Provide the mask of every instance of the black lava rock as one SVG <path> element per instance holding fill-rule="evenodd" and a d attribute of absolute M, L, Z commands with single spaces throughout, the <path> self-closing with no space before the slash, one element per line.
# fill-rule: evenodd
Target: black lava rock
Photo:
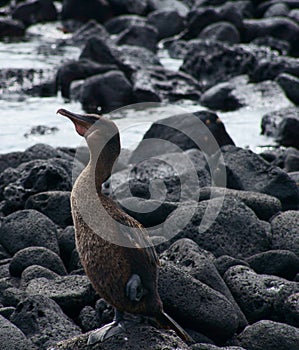
<path fill-rule="evenodd" d="M 12 322 L 22 330 L 27 337 L 29 339 L 35 344 L 38 349 L 45 350 L 52 346 L 54 346 L 58 341 L 81 334 L 80 328 L 64 314 L 59 306 L 51 299 L 45 296 L 39 295 L 29 296 L 17 305 L 16 309 L 11 318 Z M 27 349 L 31 349 L 31 347 L 27 347 Z"/>
<path fill-rule="evenodd" d="M 46 296 L 54 300 L 63 309 L 66 314 L 73 316 L 81 310 L 84 306 L 89 305 L 95 301 L 95 293 L 87 277 L 86 276 L 72 275 L 54 278 L 50 280 L 45 278 L 38 278 L 30 281 L 26 289 L 26 293 L 30 295 L 35 295 Z"/>
<path fill-rule="evenodd" d="M 166 221 L 169 225 L 164 229 L 167 230 L 166 234 L 170 232 L 174 237 L 172 241 L 182 238 L 189 238 L 193 240 L 202 248 L 211 252 L 217 257 L 224 255 L 229 255 L 235 258 L 244 258 L 260 252 L 270 249 L 270 241 L 269 237 L 270 231 L 270 225 L 263 221 L 259 220 L 252 210 L 240 201 L 232 198 L 215 198 L 207 201 L 200 202 L 194 210 L 189 204 L 181 205 L 175 216 L 173 216 L 171 221 Z M 203 220 L 204 215 L 207 217 Z M 175 237 L 176 231 L 178 233 Z"/>
<path fill-rule="evenodd" d="M 25 204 L 25 209 L 34 209 L 42 213 L 48 217 L 54 222 L 58 225 L 64 228 L 67 226 L 72 225 L 72 219 L 70 203 L 70 192 L 66 191 L 50 191 L 48 192 L 39 193 L 29 197 Z"/>
<path fill-rule="evenodd" d="M 220 21 L 209 25 L 202 30 L 199 35 L 199 38 L 204 39 L 212 40 L 229 43 L 230 44 L 234 44 L 239 43 L 240 39 L 240 35 L 238 29 L 232 24 L 228 22 L 224 21 Z"/>
<path fill-rule="evenodd" d="M 286 73 L 283 73 L 278 76 L 276 80 L 283 90 L 288 98 L 296 105 L 299 105 L 299 96 L 298 92 L 299 86 L 299 78 L 296 77 Z"/>
<path fill-rule="evenodd" d="M 25 34 L 25 27 L 21 21 L 10 19 L 12 18 L 1 18 L 0 21 L 0 40 L 3 40 L 3 38 L 12 37 L 23 37 Z"/>
<path fill-rule="evenodd" d="M 284 322 L 286 321 L 282 311 L 285 300 L 291 295 L 299 292 L 299 285 L 295 282 L 291 282 L 282 278 L 274 276 L 257 274 L 249 268 L 244 266 L 233 266 L 224 274 L 224 280 L 230 289 L 235 299 L 248 320 L 251 323 L 264 319 L 269 319 Z"/>
<path fill-rule="evenodd" d="M 144 17 L 136 15 L 121 15 L 112 18 L 106 22 L 105 23 L 104 25 L 107 30 L 110 34 L 118 34 L 132 26 L 137 25 L 142 25 L 146 24 L 146 20 Z"/>
<path fill-rule="evenodd" d="M 59 276 L 58 274 L 50 270 L 49 269 L 39 265 L 32 265 L 28 267 L 22 272 L 21 279 L 21 286 L 22 288 L 26 288 L 30 281 L 33 279 L 39 278 L 54 279 Z"/>
<path fill-rule="evenodd" d="M 10 263 L 10 272 L 12 276 L 21 276 L 22 272 L 28 267 L 34 265 L 39 265 L 47 268 L 61 275 L 65 275 L 66 271 L 62 261 L 59 256 L 52 251 L 46 248 L 42 247 L 29 247 L 18 251 L 14 256 Z"/>
<path fill-rule="evenodd" d="M 267 320 L 263 320 L 253 324 L 249 326 L 240 334 L 236 338 L 233 342 L 236 345 L 244 347 L 245 349 L 254 350 L 271 350 L 276 348 L 280 350 L 298 350 L 298 344 L 299 332 L 298 328 L 294 327 L 284 324 Z"/>
<path fill-rule="evenodd" d="M 0 242 L 10 254 L 14 254 L 24 248 L 32 246 L 38 246 L 47 248 L 58 254 L 59 250 L 57 238 L 57 229 L 53 222 L 43 214 L 35 210 L 23 210 L 14 213 L 4 218 L 0 230 Z"/>
<path fill-rule="evenodd" d="M 227 255 L 223 255 L 215 259 L 214 263 L 220 275 L 223 277 L 225 273 L 230 267 L 240 265 L 249 267 L 249 265 L 245 260 L 237 259 Z"/>
<path fill-rule="evenodd" d="M 295 253 L 299 258 L 299 239 L 298 235 L 299 231 L 298 223 L 299 217 L 299 211 L 287 211 L 274 217 L 271 221 L 272 235 L 271 234 L 272 247 L 275 249 L 284 249 L 289 250 Z"/>
<path fill-rule="evenodd" d="M 170 263 L 163 263 L 160 271 L 159 282 L 159 293 L 163 302 L 165 310 L 180 323 L 187 328 L 193 329 L 197 330 L 210 338 L 216 342 L 222 341 L 231 337 L 238 327 L 238 315 L 236 310 L 232 304 L 220 293 L 216 291 L 192 277 L 184 271 Z"/>
<path fill-rule="evenodd" d="M 285 278 L 291 280 L 295 277 L 299 270 L 299 257 L 295 253 L 285 250 L 273 250 L 261 253 L 252 256 L 246 259 L 250 266 L 256 273 L 260 274 L 264 274 L 273 275 Z"/>
<path fill-rule="evenodd" d="M 244 149 L 231 146 L 224 146 L 221 150 L 227 173 L 227 186 L 233 189 L 244 190 L 264 193 L 277 198 L 281 201 L 282 206 L 282 210 L 295 209 L 299 208 L 299 190 L 296 185 L 296 184 L 283 170 L 268 163 L 263 158 L 249 150 Z M 222 161 L 219 161 L 215 168 L 222 168 L 223 166 Z M 215 159 L 216 161 L 217 156 L 216 154 Z"/>
<path fill-rule="evenodd" d="M 35 350 L 37 349 L 26 337 L 24 333 L 17 327 L 7 319 L 0 315 L 0 337 L 1 349 L 4 350 L 26 350 L 30 349 Z"/>
<path fill-rule="evenodd" d="M 63 231 L 58 233 L 58 241 L 61 255 L 62 259 L 67 267 L 72 253 L 75 248 L 75 236 L 74 227 L 72 226 L 67 226 Z"/>

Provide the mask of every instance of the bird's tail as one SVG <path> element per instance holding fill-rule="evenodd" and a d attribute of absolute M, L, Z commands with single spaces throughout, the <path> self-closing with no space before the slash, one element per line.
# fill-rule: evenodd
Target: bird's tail
<path fill-rule="evenodd" d="M 174 330 L 181 339 L 189 343 L 194 343 L 194 341 L 190 335 L 174 320 L 167 314 L 163 311 L 162 310 L 160 314 L 155 316 L 155 318 L 158 324 L 161 328 Z"/>

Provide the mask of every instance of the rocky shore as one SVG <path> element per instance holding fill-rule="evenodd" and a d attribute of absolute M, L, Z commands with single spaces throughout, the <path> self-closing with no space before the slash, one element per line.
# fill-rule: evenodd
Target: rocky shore
<path fill-rule="evenodd" d="M 26 93 L 43 96 L 59 93 L 66 99 L 80 101 L 84 110 L 94 112 L 101 106 L 103 113 L 136 102 L 173 102 L 185 99 L 206 106 L 211 111 L 199 109 L 193 116 L 206 126 L 201 133 L 190 124 L 187 115 L 181 114 L 153 123 L 135 150 L 123 150 L 111 179 L 104 184 L 105 193 L 115 199 L 123 209 L 147 227 L 160 258 L 159 291 L 166 310 L 195 339 L 195 344 L 185 344 L 171 331 L 159 330 L 149 324 L 138 325 L 130 329 L 125 336 L 118 335 L 92 347 L 86 345 L 88 333 L 112 320 L 114 311 L 93 289 L 82 268 L 75 245 L 74 231 L 69 200 L 73 182 L 88 161 L 88 149 L 55 148 L 39 143 L 23 151 L 0 155 L 0 342 L 2 350 L 164 349 L 225 350 L 297 350 L 299 342 L 299 198 L 299 1 L 270 1 L 140 0 L 131 1 L 111 0 L 63 0 L 60 6 L 50 0 L 0 1 L 0 40 L 22 39 L 31 25 L 46 21 L 60 21 L 63 30 L 74 33 L 69 38 L 56 44 L 80 46 L 81 54 L 78 60 L 64 62 L 48 81 L 26 88 Z M 238 88 L 239 76 L 246 77 L 246 84 L 254 87 L 265 81 L 263 95 L 268 95 L 267 85 L 282 90 L 294 105 L 268 113 L 261 118 L 261 132 L 277 140 L 277 147 L 258 154 L 236 145 L 217 115 L 217 111 L 237 110 L 248 103 Z M 184 63 L 176 73 L 161 64 L 157 53 L 162 44 L 171 57 L 182 59 Z M 152 229 L 170 220 L 177 235 L 166 238 L 161 230 Z M 1 70 L 1 77 L 27 76 L 34 73 L 27 70 L 5 72 Z M 164 140 L 163 146 L 153 144 L 148 149 L 146 141 L 151 139 Z M 203 228 L 207 212 L 218 214 Z M 209 145 L 203 150 L 196 141 L 196 137 Z"/>

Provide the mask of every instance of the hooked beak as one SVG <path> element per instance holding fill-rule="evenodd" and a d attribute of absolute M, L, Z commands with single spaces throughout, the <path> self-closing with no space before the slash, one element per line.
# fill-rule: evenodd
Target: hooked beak
<path fill-rule="evenodd" d="M 82 115 L 71 112 L 65 109 L 58 109 L 56 113 L 64 116 L 67 117 L 74 123 L 76 130 L 80 136 L 84 136 L 88 130 L 93 124 L 99 120 L 99 119 L 92 115 Z"/>

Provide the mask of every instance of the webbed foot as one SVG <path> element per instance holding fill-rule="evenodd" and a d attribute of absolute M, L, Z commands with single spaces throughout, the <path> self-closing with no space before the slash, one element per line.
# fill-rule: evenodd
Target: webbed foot
<path fill-rule="evenodd" d="M 89 336 L 87 343 L 88 345 L 92 345 L 98 342 L 102 342 L 115 335 L 126 332 L 122 325 L 122 322 L 116 323 L 118 322 L 114 321 L 92 332 Z"/>

